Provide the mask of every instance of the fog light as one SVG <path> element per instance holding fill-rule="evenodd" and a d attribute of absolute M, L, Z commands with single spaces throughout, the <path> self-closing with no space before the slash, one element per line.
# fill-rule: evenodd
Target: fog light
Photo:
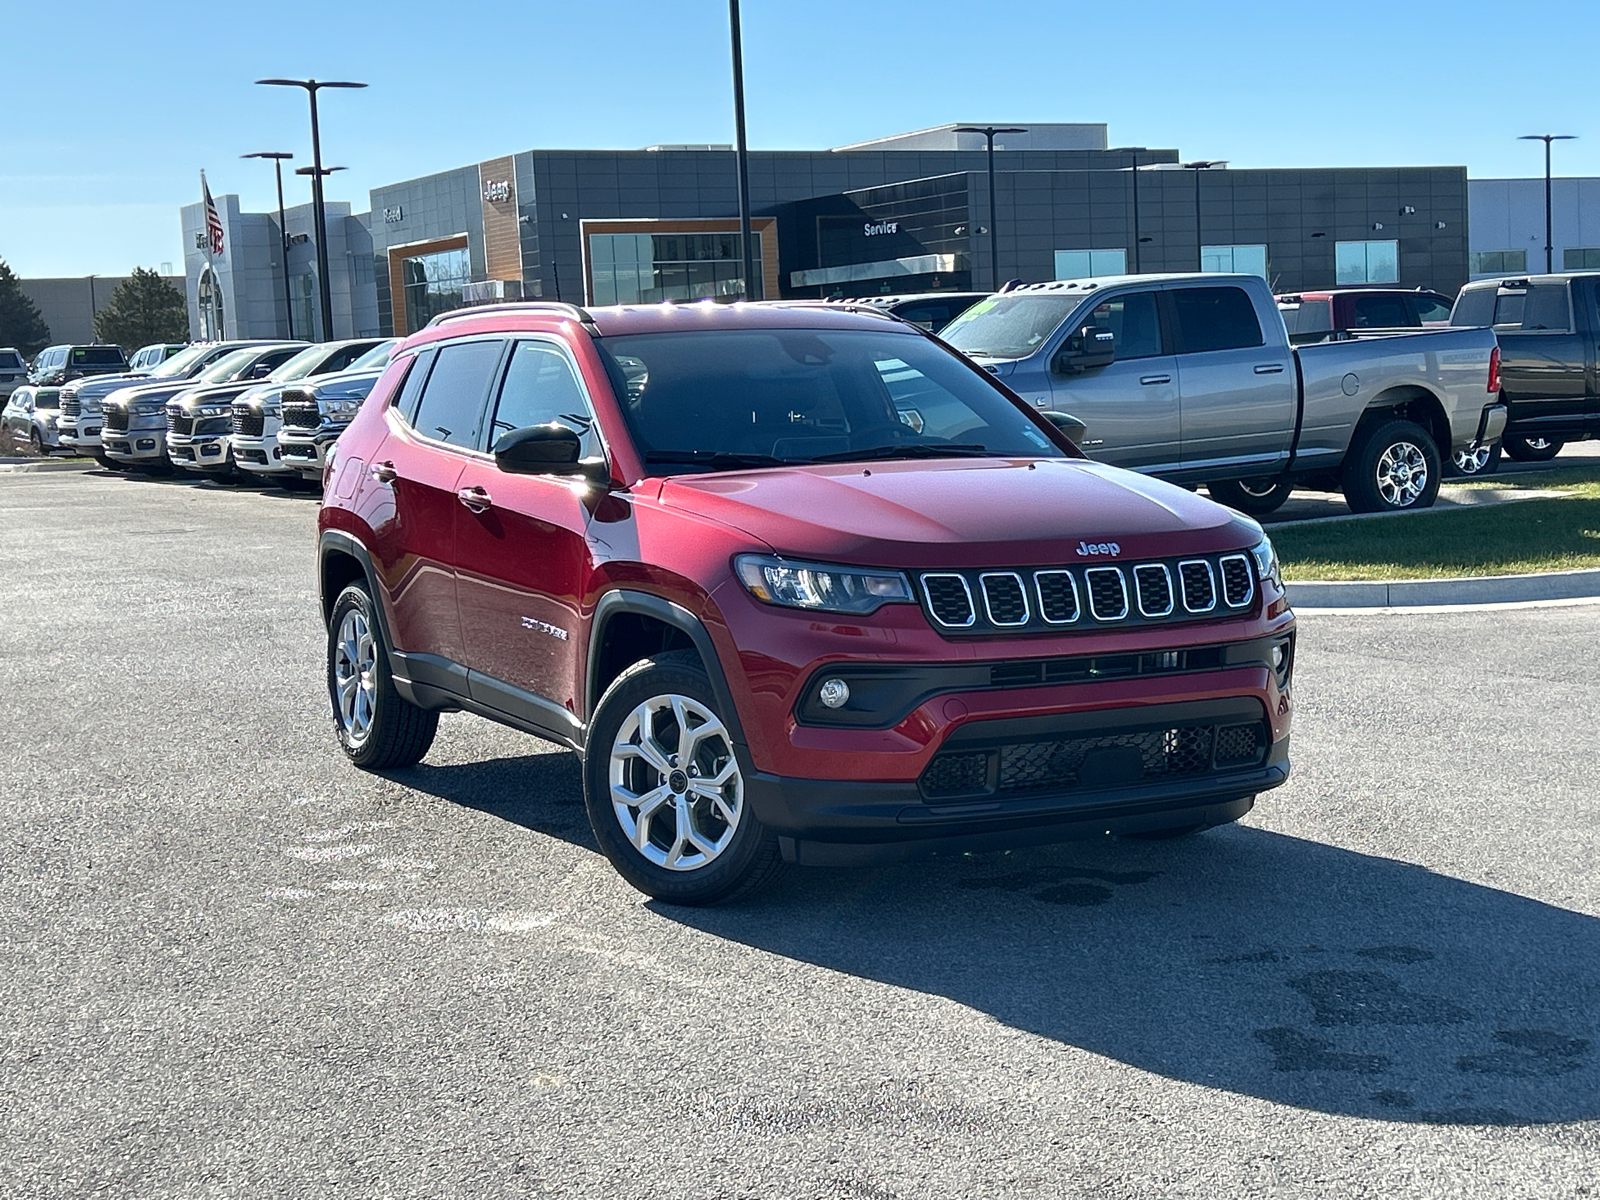
<path fill-rule="evenodd" d="M 1286 645 L 1281 643 L 1273 646 L 1272 651 L 1272 666 L 1275 671 L 1281 669 L 1284 664 L 1286 652 Z"/>
<path fill-rule="evenodd" d="M 850 695 L 850 688 L 843 679 L 834 678 L 826 681 L 819 688 L 818 697 L 821 704 L 825 707 L 831 709 L 839 709 L 848 702 Z"/>

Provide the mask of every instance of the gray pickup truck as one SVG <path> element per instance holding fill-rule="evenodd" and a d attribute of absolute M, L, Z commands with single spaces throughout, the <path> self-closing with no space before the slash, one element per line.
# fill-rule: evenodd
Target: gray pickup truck
<path fill-rule="evenodd" d="M 1504 429 L 1495 335 L 1489 328 L 1432 329 L 1386 337 L 1292 347 L 1267 281 L 1256 276 L 1198 274 L 1125 276 L 1027 285 L 976 303 L 939 335 L 1040 409 L 1069 413 L 1087 427 L 1081 447 L 1096 459 L 1184 484 L 1206 484 L 1214 498 L 1256 516 L 1279 508 L 1296 485 L 1343 491 L 1354 512 L 1424 509 L 1435 501 L 1442 472 L 1441 454 L 1495 443 Z"/>

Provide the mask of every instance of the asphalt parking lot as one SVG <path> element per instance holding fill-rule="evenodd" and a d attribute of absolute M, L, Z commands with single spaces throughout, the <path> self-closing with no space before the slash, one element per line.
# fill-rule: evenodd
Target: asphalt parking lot
<path fill-rule="evenodd" d="M 328 731 L 311 557 L 314 497 L 69 471 L 0 477 L 0 725 L 5 737 L 0 900 L 0 1196 L 851 1197 L 1587 1196 L 1600 1184 L 1600 789 L 1594 773 L 1600 710 L 1600 605 L 1440 614 L 1307 616 L 1301 626 L 1294 778 L 1238 825 L 1177 843 L 1094 843 L 856 872 L 802 871 L 743 907 L 687 912 L 642 901 L 594 850 L 572 754 L 465 715 L 448 716 L 425 764 L 381 779 L 348 768 Z"/>

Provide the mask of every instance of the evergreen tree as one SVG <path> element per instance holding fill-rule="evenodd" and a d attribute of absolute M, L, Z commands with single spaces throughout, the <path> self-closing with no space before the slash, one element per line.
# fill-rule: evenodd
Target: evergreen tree
<path fill-rule="evenodd" d="M 4 260 L 0 260 L 0 346 L 14 347 L 28 359 L 50 343 L 50 332 L 38 309 L 22 290 L 19 281 Z"/>
<path fill-rule="evenodd" d="M 166 342 L 186 342 L 189 338 L 189 320 L 185 296 L 151 269 L 135 268 L 131 277 L 117 286 L 109 303 L 94 316 L 94 333 L 100 341 L 116 344 L 131 352 L 145 345 Z"/>

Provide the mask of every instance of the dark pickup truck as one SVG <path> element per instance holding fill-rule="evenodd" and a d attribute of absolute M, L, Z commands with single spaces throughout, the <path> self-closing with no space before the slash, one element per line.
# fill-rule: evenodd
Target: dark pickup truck
<path fill-rule="evenodd" d="M 1502 397 L 1508 406 L 1508 420 L 1503 439 L 1504 453 L 1518 461 L 1543 461 L 1554 457 L 1567 442 L 1600 438 L 1600 363 L 1597 359 L 1597 339 L 1600 335 L 1600 272 L 1507 277 L 1474 282 L 1462 287 L 1449 320 L 1453 326 L 1493 326 L 1499 344 Z"/>

